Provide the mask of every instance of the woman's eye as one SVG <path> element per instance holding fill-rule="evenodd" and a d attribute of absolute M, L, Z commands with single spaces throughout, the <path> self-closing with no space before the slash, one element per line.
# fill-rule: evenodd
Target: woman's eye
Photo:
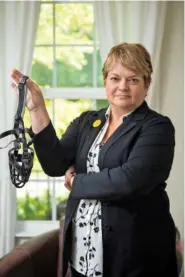
<path fill-rule="evenodd" d="M 139 80 L 135 78 L 130 79 L 128 80 L 133 84 L 137 84 Z"/>
<path fill-rule="evenodd" d="M 116 81 L 119 79 L 116 77 L 111 77 L 111 80 Z"/>

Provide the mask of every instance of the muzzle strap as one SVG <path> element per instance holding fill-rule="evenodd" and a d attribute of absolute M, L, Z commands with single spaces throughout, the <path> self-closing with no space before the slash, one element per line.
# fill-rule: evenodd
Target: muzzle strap
<path fill-rule="evenodd" d="M 10 149 L 8 153 L 9 159 L 9 165 L 11 180 L 14 185 L 18 188 L 22 188 L 29 179 L 33 165 L 34 153 L 33 149 L 29 146 L 33 143 L 34 138 L 34 134 L 31 130 L 24 127 L 24 123 L 23 118 L 25 109 L 27 94 L 26 82 L 29 77 L 24 75 L 19 81 L 18 90 L 19 88 L 19 101 L 18 106 L 14 120 L 14 125 L 13 130 L 5 131 L 0 135 L 0 139 L 1 139 L 9 135 L 14 135 L 15 139 L 13 140 L 4 147 L 0 147 L 0 149 L 6 148 L 10 143 L 13 143 L 13 148 Z M 31 140 L 27 141 L 26 134 L 30 134 Z"/>

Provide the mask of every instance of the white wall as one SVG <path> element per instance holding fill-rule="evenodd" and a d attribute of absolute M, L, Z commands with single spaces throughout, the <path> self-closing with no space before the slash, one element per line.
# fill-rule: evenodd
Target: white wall
<path fill-rule="evenodd" d="M 171 204 L 171 209 L 172 215 L 183 237 L 184 231 L 183 232 L 184 220 L 184 176 L 183 178 L 184 170 L 184 129 L 183 131 L 184 123 L 184 85 L 183 81 L 184 77 L 184 20 L 184 7 L 183 2 L 178 2 L 174 1 L 172 2 L 168 2 L 166 24 L 165 29 L 165 33 L 161 57 L 161 113 L 170 117 L 176 129 L 176 144 L 174 162 L 170 177 L 169 176 L 167 189 Z"/>

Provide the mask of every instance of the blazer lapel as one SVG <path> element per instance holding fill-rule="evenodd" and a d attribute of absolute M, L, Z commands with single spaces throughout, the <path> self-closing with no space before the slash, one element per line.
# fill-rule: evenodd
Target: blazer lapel
<path fill-rule="evenodd" d="M 136 122 L 133 122 L 128 119 L 126 119 L 117 129 L 108 140 L 102 148 L 100 152 L 99 159 L 99 165 L 103 165 L 103 161 L 105 157 L 107 152 L 117 140 L 121 137 L 126 134 L 134 128 L 137 124 Z"/>
<path fill-rule="evenodd" d="M 80 148 L 83 153 L 80 153 L 84 156 L 82 157 L 87 157 L 89 151 L 95 139 L 105 123 L 106 120 L 105 113 L 107 109 L 108 108 L 106 108 L 96 112 L 95 112 L 89 120 L 88 122 L 88 126 L 86 127 L 85 134 L 83 141 L 83 143 L 81 140 L 81 146 Z M 85 147 L 82 146 L 84 145 Z"/>
<path fill-rule="evenodd" d="M 114 143 L 116 143 L 117 140 L 124 135 L 129 133 L 132 129 L 140 123 L 145 116 L 149 109 L 146 102 L 144 101 L 141 105 L 140 107 L 139 107 L 131 114 L 125 119 L 124 118 L 123 122 L 112 135 L 108 140 L 102 149 L 101 149 L 99 157 L 99 165 L 103 166 L 103 161 L 105 157 L 107 152 Z"/>

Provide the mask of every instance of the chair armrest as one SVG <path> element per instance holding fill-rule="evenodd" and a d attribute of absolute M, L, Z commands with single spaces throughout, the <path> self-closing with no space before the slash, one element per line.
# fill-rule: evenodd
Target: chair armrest
<path fill-rule="evenodd" d="M 10 253 L 3 257 L 0 261 L 0 277 L 38 277 L 42 276 L 47 277 L 57 277 L 57 272 L 59 244 L 58 241 L 59 230 L 56 230 L 49 232 L 33 238 L 22 244 L 13 249 Z"/>

